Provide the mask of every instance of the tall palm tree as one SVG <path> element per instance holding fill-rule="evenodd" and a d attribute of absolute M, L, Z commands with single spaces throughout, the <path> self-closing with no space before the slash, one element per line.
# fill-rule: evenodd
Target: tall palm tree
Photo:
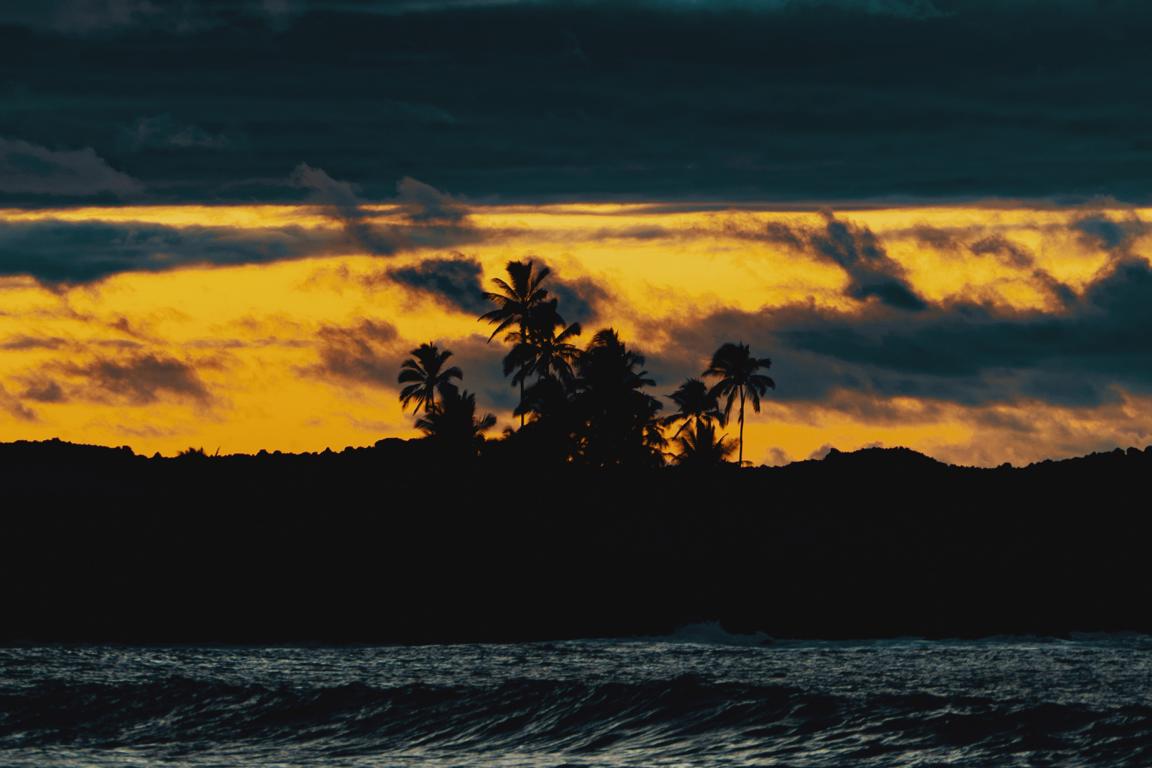
<path fill-rule="evenodd" d="M 397 383 L 408 385 L 401 389 L 399 398 L 404 408 L 415 402 L 414 412 L 430 412 L 436 405 L 436 394 L 456 387 L 451 380 L 464 378 L 461 369 L 455 366 L 444 368 L 445 362 L 454 354 L 448 350 L 441 351 L 435 343 L 425 343 L 410 352 L 411 357 L 403 361 Z"/>
<path fill-rule="evenodd" d="M 739 396 L 739 464 L 743 466 L 743 441 L 745 398 L 749 397 L 756 412 L 760 412 L 760 399 L 768 389 L 776 388 L 773 379 L 757 372 L 772 366 L 769 358 L 753 358 L 747 344 L 727 342 L 717 349 L 704 376 L 719 378 L 718 382 L 712 387 L 711 392 L 716 398 L 726 398 L 723 414 L 725 424 L 729 418 L 735 398 Z"/>
<path fill-rule="evenodd" d="M 677 439 L 685 428 L 707 424 L 721 420 L 721 415 L 716 397 L 704 382 L 696 378 L 689 378 L 667 397 L 677 405 L 678 410 L 662 419 L 665 426 L 683 422 L 672 437 Z"/>
<path fill-rule="evenodd" d="M 479 317 L 495 327 L 488 341 L 511 328 L 519 333 L 520 339 L 528 336 L 528 323 L 533 312 L 547 299 L 548 293 L 541 285 L 551 272 L 545 265 L 536 270 L 533 260 L 523 261 L 510 261 L 505 265 L 509 280 L 494 277 L 492 281 L 498 290 L 484 293 L 484 298 L 494 303 L 497 307 Z M 519 381 L 521 399 L 523 403 L 525 382 L 522 376 Z M 524 414 L 521 413 L 521 426 L 524 426 Z"/>
<path fill-rule="evenodd" d="M 693 426 L 675 439 L 679 451 L 674 460 L 677 465 L 689 467 L 712 467 L 725 463 L 736 448 L 725 436 L 717 436 L 714 423 L 704 421 L 696 421 Z"/>

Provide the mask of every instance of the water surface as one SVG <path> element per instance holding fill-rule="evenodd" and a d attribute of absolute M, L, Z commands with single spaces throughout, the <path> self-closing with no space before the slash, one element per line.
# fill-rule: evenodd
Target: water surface
<path fill-rule="evenodd" d="M 932 641 L 762 643 L 763 638 L 731 636 L 705 625 L 668 638 L 517 645 L 323 648 L 188 648 L 56 647 L 0 649 L 0 765 L 11 766 L 502 766 L 919 766 L 1152 765 L 1152 638 L 1138 636 Z"/>

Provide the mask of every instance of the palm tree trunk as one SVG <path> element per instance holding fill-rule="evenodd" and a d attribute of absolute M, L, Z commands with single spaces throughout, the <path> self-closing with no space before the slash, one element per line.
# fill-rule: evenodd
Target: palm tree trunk
<path fill-rule="evenodd" d="M 741 386 L 740 393 L 740 406 L 739 419 L 740 423 L 739 456 L 739 461 L 738 466 L 743 466 L 743 443 L 744 421 L 745 388 Z"/>

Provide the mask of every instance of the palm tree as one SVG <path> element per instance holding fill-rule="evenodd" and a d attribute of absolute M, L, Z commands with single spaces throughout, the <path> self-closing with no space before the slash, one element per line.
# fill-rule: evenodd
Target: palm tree
<path fill-rule="evenodd" d="M 740 403 L 739 414 L 740 433 L 739 442 L 739 465 L 743 465 L 744 408 L 746 396 L 751 398 L 755 412 L 760 412 L 760 399 L 769 388 L 775 389 L 774 379 L 756 372 L 762 369 L 768 369 L 771 365 L 770 358 L 752 358 L 748 344 L 727 342 L 717 349 L 704 376 L 718 378 L 719 382 L 712 387 L 711 394 L 718 398 L 726 398 L 723 414 L 724 424 L 729 419 L 734 400 L 738 394 Z"/>
<path fill-rule="evenodd" d="M 430 412 L 435 408 L 437 392 L 444 393 L 447 389 L 455 387 L 450 380 L 464 378 L 461 369 L 455 366 L 445 368 L 444 363 L 452 356 L 452 352 L 447 350 L 442 351 L 433 343 L 425 343 L 410 352 L 411 357 L 403 361 L 397 383 L 408 385 L 401 389 L 399 396 L 403 408 L 407 408 L 410 402 L 415 402 L 414 412 Z"/>
<path fill-rule="evenodd" d="M 585 461 L 597 466 L 628 464 L 660 463 L 663 459 L 661 449 L 666 442 L 661 434 L 657 415 L 662 403 L 642 391 L 643 387 L 655 384 L 642 367 L 645 361 L 643 356 L 627 348 L 613 329 L 605 329 L 596 333 L 579 360 L 573 404 L 579 424 L 576 444 Z"/>
<path fill-rule="evenodd" d="M 503 361 L 504 374 L 508 375 L 514 373 L 513 382 L 523 384 L 527 377 L 535 375 L 540 379 L 556 379 L 566 388 L 570 388 L 574 380 L 573 367 L 582 351 L 570 341 L 583 332 L 579 323 L 566 324 L 557 311 L 557 299 L 550 299 L 540 304 L 530 312 L 524 325 L 524 331 L 512 331 L 505 338 L 514 345 Z"/>
<path fill-rule="evenodd" d="M 679 451 L 674 460 L 677 465 L 689 467 L 712 467 L 725 463 L 736 448 L 725 436 L 717 436 L 715 426 L 710 422 L 697 420 L 691 428 L 675 439 Z"/>
<path fill-rule="evenodd" d="M 442 402 L 434 405 L 426 412 L 425 416 L 417 420 L 416 427 L 422 430 L 426 436 L 451 449 L 456 449 L 474 456 L 479 442 L 483 441 L 483 433 L 495 426 L 496 418 L 491 414 L 486 414 L 477 419 L 475 395 L 467 391 L 461 391 L 452 384 L 442 390 Z"/>
<path fill-rule="evenodd" d="M 677 438 L 685 428 L 702 424 L 710 424 L 721 419 L 721 415 L 716 397 L 704 382 L 696 378 L 688 378 L 677 390 L 668 396 L 678 407 L 677 411 L 664 418 L 663 423 L 667 425 L 683 422 L 672 437 Z"/>
<path fill-rule="evenodd" d="M 544 265 L 538 271 L 531 259 L 525 262 L 510 261 L 505 265 L 509 280 L 494 277 L 492 281 L 498 290 L 484 293 L 484 298 L 494 303 L 497 307 L 478 318 L 496 326 L 489 338 L 489 342 L 499 334 L 511 328 L 519 331 L 519 338 L 526 339 L 528 334 L 528 323 L 533 312 L 547 299 L 548 291 L 540 286 L 552 271 Z M 519 382 L 522 403 L 525 385 L 524 377 L 520 377 Z M 524 426 L 524 414 L 521 413 L 521 426 Z"/>

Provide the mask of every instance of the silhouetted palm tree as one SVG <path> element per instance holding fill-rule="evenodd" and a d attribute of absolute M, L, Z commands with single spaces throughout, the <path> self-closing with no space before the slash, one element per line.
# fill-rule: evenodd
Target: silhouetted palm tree
<path fill-rule="evenodd" d="M 679 422 L 683 422 L 672 437 L 676 438 L 686 428 L 721 420 L 721 415 L 716 397 L 704 382 L 695 378 L 688 378 L 677 390 L 668 396 L 678 407 L 677 411 L 664 418 L 664 425 L 671 425 Z"/>
<path fill-rule="evenodd" d="M 723 414 L 725 423 L 729 419 L 734 400 L 738 394 L 740 403 L 739 414 L 740 433 L 739 440 L 739 464 L 743 465 L 744 408 L 746 396 L 751 398 L 753 407 L 757 413 L 760 409 L 760 399 L 769 388 L 774 389 L 775 384 L 771 377 L 757 373 L 772 366 L 769 358 L 752 358 L 748 344 L 727 342 L 717 349 L 712 358 L 710 366 L 702 375 L 720 379 L 710 392 L 717 398 L 726 398 Z"/>
<path fill-rule="evenodd" d="M 628 349 L 613 329 L 605 329 L 596 333 L 579 360 L 573 405 L 579 425 L 576 436 L 578 451 L 584 460 L 596 466 L 619 464 L 657 464 L 663 461 L 661 449 L 666 442 L 659 428 L 658 414 L 662 403 L 640 390 L 654 383 L 642 369 L 645 357 Z"/>
<path fill-rule="evenodd" d="M 442 402 L 434 405 L 426 412 L 425 416 L 417 420 L 416 427 L 420 429 L 430 438 L 449 448 L 475 455 L 479 443 L 483 441 L 483 434 L 496 424 L 496 417 L 489 413 L 477 419 L 475 395 L 467 391 L 461 391 L 454 386 L 450 385 L 442 390 Z"/>
<path fill-rule="evenodd" d="M 528 377 L 534 375 L 540 378 L 553 378 L 569 389 L 574 381 L 573 367 L 582 351 L 570 342 L 583 332 L 579 323 L 565 324 L 557 309 L 557 299 L 550 299 L 535 307 L 529 314 L 524 325 L 524 330 L 510 332 L 505 338 L 514 345 L 503 361 L 504 375 L 514 374 L 513 382 L 523 384 Z"/>
<path fill-rule="evenodd" d="M 528 336 L 528 324 L 532 314 L 547 299 L 548 291 L 540 286 L 550 273 L 550 269 L 543 265 L 538 271 L 531 259 L 525 262 L 509 261 L 506 266 L 509 279 L 493 278 L 493 282 L 498 290 L 484 293 L 484 297 L 496 305 L 495 309 L 481 315 L 479 319 L 496 326 L 488 341 L 510 328 L 518 330 L 521 340 Z M 519 382 L 522 403 L 525 385 L 524 377 L 520 377 Z M 524 415 L 521 414 L 521 427 L 524 423 Z"/>
<path fill-rule="evenodd" d="M 695 467 L 712 467 L 725 463 L 736 448 L 725 436 L 717 436 L 715 427 L 712 423 L 704 421 L 696 421 L 691 429 L 683 432 L 675 441 L 679 450 L 674 460 L 677 465 Z"/>
<path fill-rule="evenodd" d="M 447 388 L 456 388 L 450 380 L 463 378 L 462 370 L 455 366 L 445 368 L 444 363 L 452 356 L 452 352 L 447 350 L 441 351 L 434 343 L 425 343 L 410 352 L 411 357 L 403 361 L 397 383 L 408 385 L 401 389 L 399 396 L 403 408 L 407 408 L 410 402 L 415 402 L 414 412 L 424 411 L 429 412 L 435 407 L 437 392 L 443 393 Z"/>

